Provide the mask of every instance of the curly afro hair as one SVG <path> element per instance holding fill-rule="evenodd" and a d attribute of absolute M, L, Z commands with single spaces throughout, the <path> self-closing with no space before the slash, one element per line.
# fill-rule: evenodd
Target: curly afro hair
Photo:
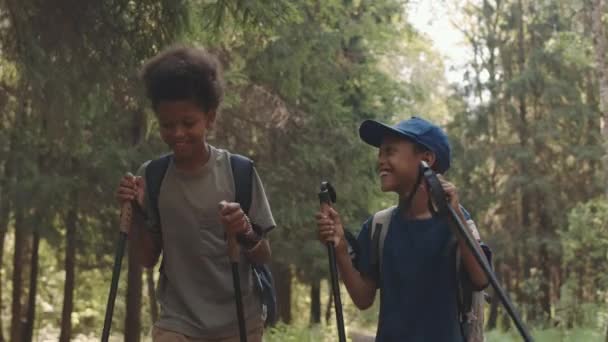
<path fill-rule="evenodd" d="M 217 59 L 203 49 L 184 46 L 174 46 L 163 51 L 148 61 L 142 68 L 141 76 L 145 84 L 147 96 L 150 100 L 155 111 L 161 101 L 180 101 L 187 100 L 195 102 L 205 113 L 216 112 L 223 98 L 223 83 L 221 67 Z"/>

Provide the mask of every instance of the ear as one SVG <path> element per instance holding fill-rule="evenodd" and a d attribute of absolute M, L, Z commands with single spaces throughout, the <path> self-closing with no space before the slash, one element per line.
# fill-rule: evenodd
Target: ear
<path fill-rule="evenodd" d="M 210 111 L 206 113 L 205 114 L 207 127 L 208 129 L 212 129 L 214 127 L 216 118 L 216 111 L 214 110 L 215 111 Z"/>
<path fill-rule="evenodd" d="M 424 153 L 423 151 L 423 155 L 421 159 L 425 161 L 431 168 L 434 166 L 436 159 L 436 157 L 434 153 L 429 151 L 425 151 Z"/>

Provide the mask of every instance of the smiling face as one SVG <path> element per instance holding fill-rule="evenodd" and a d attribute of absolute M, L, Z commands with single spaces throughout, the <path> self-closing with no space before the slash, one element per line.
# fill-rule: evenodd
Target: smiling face
<path fill-rule="evenodd" d="M 177 101 L 161 101 L 156 108 L 162 140 L 169 146 L 174 153 L 175 161 L 186 162 L 195 161 L 206 154 L 205 146 L 207 133 L 212 128 L 215 118 L 215 112 L 205 113 L 195 102 L 186 100 L 179 100 Z"/>
<path fill-rule="evenodd" d="M 419 167 L 421 160 L 425 160 L 431 165 L 435 162 L 435 157 L 433 153 L 418 146 L 416 144 L 405 138 L 393 135 L 387 135 L 384 139 L 379 149 L 378 160 L 378 168 L 382 192 L 397 192 L 400 196 L 404 196 L 410 192 L 415 184 L 418 177 Z"/>

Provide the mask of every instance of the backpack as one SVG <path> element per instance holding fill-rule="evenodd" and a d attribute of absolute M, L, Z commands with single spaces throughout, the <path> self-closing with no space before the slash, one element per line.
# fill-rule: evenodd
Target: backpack
<path fill-rule="evenodd" d="M 461 257 L 456 238 L 454 238 L 447 246 L 447 253 L 455 253 L 455 258 L 456 262 L 455 267 L 458 287 L 457 292 L 457 298 L 458 318 L 463 338 L 465 342 L 481 342 L 485 341 L 484 332 L 484 313 L 485 291 L 475 291 L 466 273 L 462 268 Z M 372 266 L 373 276 L 381 282 L 380 272 L 382 261 L 382 252 L 393 212 L 396 206 L 389 208 L 382 210 L 373 215 L 370 230 L 370 239 L 371 243 L 370 256 L 370 262 Z M 461 207 L 470 229 L 476 231 L 475 224 L 466 210 Z M 489 252 L 486 246 L 482 245 L 487 258 L 490 259 Z"/>
<path fill-rule="evenodd" d="M 274 325 L 277 321 L 277 309 L 276 294 L 273 277 L 270 269 L 267 264 L 252 264 L 252 269 L 257 289 L 261 299 L 265 326 Z M 253 161 L 243 156 L 235 154 L 230 154 L 230 160 L 235 186 L 235 197 L 245 214 L 248 214 L 251 204 L 253 173 Z M 145 175 L 146 187 L 151 210 L 157 221 L 160 225 L 160 214 L 158 206 L 158 201 L 162 182 L 173 154 L 168 154 L 150 162 L 145 169 Z M 160 271 L 162 272 L 163 262 L 161 261 Z"/>

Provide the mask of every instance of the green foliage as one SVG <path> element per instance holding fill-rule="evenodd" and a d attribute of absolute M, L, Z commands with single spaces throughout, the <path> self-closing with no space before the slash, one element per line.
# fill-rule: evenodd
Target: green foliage
<path fill-rule="evenodd" d="M 174 42 L 202 45 L 218 56 L 226 72 L 226 97 L 211 143 L 254 158 L 279 226 L 270 236 L 276 261 L 295 266 L 294 312 L 309 311 L 308 283 L 328 278 L 326 249 L 316 240 L 314 214 L 318 209 L 318 182 L 329 179 L 338 189 L 337 207 L 350 230 L 357 233 L 360 223 L 378 209 L 394 203 L 396 197 L 380 193 L 377 185 L 376 150 L 360 141 L 357 126 L 367 117 L 390 123 L 417 114 L 446 124 L 454 147 L 454 166 L 447 176 L 459 186 L 463 204 L 473 213 L 484 238 L 494 249 L 497 264 L 511 273 L 510 293 L 529 318 L 542 315 L 539 303 L 542 294 L 552 292 L 550 319 L 560 328 L 537 332 L 538 340 L 598 340 L 605 318 L 597 305 L 605 297 L 608 279 L 599 269 L 606 263 L 608 204 L 597 197 L 605 186 L 600 166 L 604 152 L 600 133 L 597 86 L 585 2 L 567 3 L 522 1 L 522 15 L 516 1 L 469 3 L 463 25 L 475 56 L 465 71 L 464 86 L 446 91 L 442 61 L 429 42 L 404 19 L 404 0 L 320 1 L 142 1 L 108 0 L 93 2 L 3 2 L 0 15 L 8 24 L 0 27 L 1 52 L 0 65 L 0 203 L 11 203 L 11 221 L 17 206 L 27 214 L 22 228 L 42 232 L 37 328 L 59 325 L 62 287 L 66 212 L 73 208 L 78 214 L 74 331 L 85 335 L 101 329 L 116 233 L 117 209 L 113 195 L 117 181 L 128 170 L 136 170 L 142 162 L 164 152 L 155 118 L 145 100 L 136 74 L 143 61 Z M 266 335 L 270 341 L 330 340 L 335 334 L 334 323 L 308 329 L 308 315 L 300 315 L 293 326 L 278 326 Z M 378 307 L 360 313 L 343 294 L 348 327 L 374 331 Z M 9 315 L 12 239 L 9 233 L 2 268 L 3 319 Z M 119 300 L 115 314 L 116 333 L 121 331 L 126 307 Z M 489 341 L 513 340 L 513 336 L 492 331 Z M 327 283 L 322 280 L 322 308 L 327 304 Z M 124 297 L 126 276 L 122 277 L 119 297 Z M 143 330 L 150 326 L 145 311 Z"/>
<path fill-rule="evenodd" d="M 593 71 L 592 48 L 588 33 L 590 28 L 584 18 L 589 14 L 589 7 L 577 2 L 562 6 L 556 2 L 510 1 L 485 1 L 480 5 L 470 4 L 463 24 L 474 58 L 467 67 L 463 86 L 458 88 L 450 101 L 454 118 L 448 127 L 454 146 L 455 163 L 450 175 L 461 189 L 463 203 L 476 217 L 482 236 L 494 249 L 496 269 L 511 280 L 506 285 L 527 319 L 533 323 L 548 324 L 559 318 L 555 308 L 560 289 L 568 279 L 577 275 L 580 267 L 590 268 L 574 260 L 563 263 L 574 250 L 578 251 L 581 262 L 591 262 L 587 256 L 595 252 L 570 247 L 580 241 L 575 230 L 564 235 L 563 228 L 574 229 L 568 214 L 572 208 L 601 194 L 604 187 L 601 165 L 602 156 L 606 154 L 601 143 L 596 81 Z M 576 294 L 580 303 L 598 299 L 586 284 L 584 291 Z M 605 286 L 583 271 L 582 283 L 598 286 L 604 292 Z"/>
<path fill-rule="evenodd" d="M 568 213 L 568 224 L 559 231 L 563 253 L 563 264 L 570 277 L 562 287 L 562 293 L 560 305 L 562 320 L 570 325 L 580 326 L 595 323 L 596 316 L 586 316 L 586 308 L 600 305 L 593 303 L 604 302 L 608 287 L 608 278 L 604 272 L 597 272 L 608 260 L 608 202 L 603 196 L 584 203 L 580 203 Z"/>
<path fill-rule="evenodd" d="M 606 314 L 603 303 L 597 302 L 584 302 L 580 297 L 580 292 L 584 284 L 582 284 L 583 280 L 577 277 L 570 277 L 560 289 L 560 299 L 555 308 L 555 320 L 564 331 L 573 327 L 578 328 L 587 328 L 599 331 L 603 329 Z"/>
<path fill-rule="evenodd" d="M 572 264 L 573 268 L 583 267 L 588 262 L 595 264 L 602 264 L 606 262 L 608 257 L 608 201 L 603 196 L 578 205 L 571 210 L 568 216 L 568 224 L 560 233 L 563 249 L 563 259 L 566 264 Z"/>
<path fill-rule="evenodd" d="M 330 321 L 326 323 L 323 318 L 321 324 L 313 325 L 309 324 L 310 299 L 308 295 L 309 288 L 306 284 L 299 282 L 294 282 L 294 311 L 299 313 L 290 325 L 280 324 L 273 328 L 265 332 L 265 340 L 274 341 L 337 341 L 337 330 L 335 316 L 332 305 Z M 342 295 L 343 311 L 346 331 L 348 338 L 354 334 L 360 334 L 370 336 L 374 336 L 376 330 L 378 310 L 378 300 L 373 307 L 363 312 L 356 308 L 348 296 L 345 296 L 347 290 L 342 286 Z M 323 280 L 321 287 L 321 306 L 325 311 L 329 298 L 330 284 Z"/>
<path fill-rule="evenodd" d="M 281 325 L 276 328 L 271 329 L 265 337 L 270 341 L 288 341 L 301 342 L 324 341 L 334 341 L 336 337 L 334 331 L 330 331 L 316 326 L 311 328 Z M 590 342 L 598 342 L 603 341 L 603 334 L 596 330 L 588 328 L 579 328 L 565 331 L 558 329 L 533 330 L 532 335 L 537 342 L 577 342 L 581 341 Z M 521 341 L 521 337 L 516 331 L 504 332 L 494 330 L 486 333 L 486 337 L 487 341 L 498 342 L 512 342 Z"/>
<path fill-rule="evenodd" d="M 320 326 L 308 327 L 305 326 L 299 327 L 287 325 L 281 323 L 275 327 L 269 330 L 265 334 L 265 341 L 274 342 L 280 342 L 287 341 L 291 342 L 310 341 L 329 341 L 330 337 L 334 335 L 334 332 L 326 328 Z"/>
<path fill-rule="evenodd" d="M 546 330 L 541 330 L 533 331 L 532 335 L 536 342 L 579 342 L 577 341 L 599 342 L 603 341 L 603 334 L 595 330 L 589 329 L 574 329 L 570 331 L 562 331 L 555 329 L 550 329 Z M 521 341 L 521 337 L 515 332 L 504 333 L 496 330 L 494 330 L 486 334 L 486 340 L 494 342 L 510 342 Z"/>

